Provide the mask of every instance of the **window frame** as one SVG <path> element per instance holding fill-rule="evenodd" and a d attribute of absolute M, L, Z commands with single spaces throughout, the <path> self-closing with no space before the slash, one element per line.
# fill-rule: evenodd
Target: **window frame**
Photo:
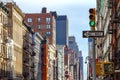
<path fill-rule="evenodd" d="M 41 26 L 39 25 L 37 25 L 37 29 L 40 30 L 41 28 Z"/>
<path fill-rule="evenodd" d="M 52 27 L 50 25 L 46 25 L 46 29 L 50 29 Z"/>
<path fill-rule="evenodd" d="M 38 16 L 37 21 L 40 22 L 41 20 L 40 16 L 39 18 Z"/>
<path fill-rule="evenodd" d="M 32 22 L 32 18 L 27 18 L 27 22 Z"/>

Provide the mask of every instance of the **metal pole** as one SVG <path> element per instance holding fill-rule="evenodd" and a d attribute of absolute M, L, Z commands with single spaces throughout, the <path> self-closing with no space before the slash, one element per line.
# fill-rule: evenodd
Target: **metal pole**
<path fill-rule="evenodd" d="M 88 68 L 87 73 L 88 71 L 87 75 L 87 79 L 89 80 L 90 74 L 90 49 L 91 45 L 90 47 L 91 42 L 91 38 L 88 38 L 88 46 L 89 44 L 88 51 L 89 49 L 88 58 Z"/>
<path fill-rule="evenodd" d="M 96 80 L 96 59 L 95 46 L 95 38 L 93 38 L 93 62 L 92 60 L 93 66 L 93 80 Z"/>

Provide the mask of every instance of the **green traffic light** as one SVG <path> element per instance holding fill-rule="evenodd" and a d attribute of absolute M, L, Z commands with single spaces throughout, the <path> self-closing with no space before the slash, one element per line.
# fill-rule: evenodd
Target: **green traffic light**
<path fill-rule="evenodd" d="M 90 21 L 89 24 L 92 28 L 93 27 L 95 26 L 95 22 L 94 21 Z"/>

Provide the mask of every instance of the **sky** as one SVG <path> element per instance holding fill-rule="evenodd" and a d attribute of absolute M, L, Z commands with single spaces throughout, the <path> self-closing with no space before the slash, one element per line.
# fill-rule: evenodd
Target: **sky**
<path fill-rule="evenodd" d="M 85 59 L 88 54 L 88 40 L 87 38 L 83 38 L 82 35 L 82 31 L 86 30 L 90 30 L 89 23 L 89 9 L 91 8 L 95 8 L 96 6 L 96 0 L 14 0 L 21 10 L 25 13 L 40 13 L 43 7 L 46 7 L 48 12 L 51 11 L 56 11 L 58 15 L 67 15 L 69 23 L 68 26 L 69 24 L 69 36 L 75 36 L 77 44 L 78 44 L 79 48 L 82 52 L 83 58 L 85 62 Z M 87 66 L 84 62 L 84 80 L 86 80 L 87 71 L 86 66 Z"/>

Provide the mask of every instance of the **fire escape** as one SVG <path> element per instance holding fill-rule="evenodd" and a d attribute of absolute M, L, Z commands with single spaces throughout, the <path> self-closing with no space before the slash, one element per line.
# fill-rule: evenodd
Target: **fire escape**
<path fill-rule="evenodd" d="M 34 67 L 35 69 L 34 60 L 35 52 L 33 50 L 33 45 L 34 47 L 32 39 L 32 34 L 29 33 L 29 32 L 25 34 L 27 35 L 24 36 L 23 45 L 23 75 L 25 80 L 32 79 L 30 80 L 34 80 Z M 31 36 L 30 37 L 30 35 L 31 35 Z"/>
<path fill-rule="evenodd" d="M 108 28 L 108 31 L 111 35 L 112 33 L 112 39 L 111 43 L 112 49 L 112 60 L 110 61 L 113 61 L 115 66 L 114 65 L 114 70 L 119 70 L 120 68 L 120 51 L 118 51 L 118 24 L 120 24 L 120 17 L 119 19 L 120 15 L 120 13 L 118 16 L 118 10 L 120 6 L 120 3 L 118 3 L 118 0 L 109 0 L 108 3 L 108 9 L 112 10 L 111 11 L 111 17 L 110 24 Z"/>

